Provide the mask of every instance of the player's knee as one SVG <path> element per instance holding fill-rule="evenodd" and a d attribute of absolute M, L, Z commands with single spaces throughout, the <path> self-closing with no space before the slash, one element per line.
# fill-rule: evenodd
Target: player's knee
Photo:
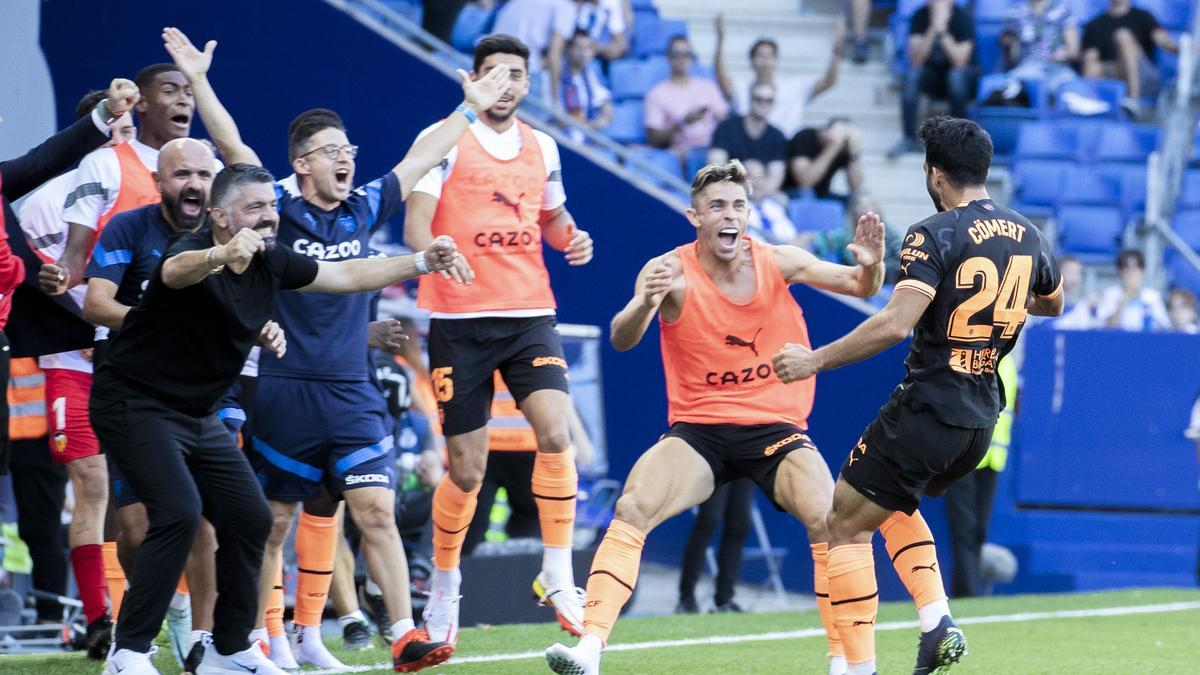
<path fill-rule="evenodd" d="M 268 550 L 273 552 L 281 548 L 289 530 L 293 519 L 293 514 L 290 510 L 284 509 L 271 512 L 268 516 L 270 530 L 266 542 Z"/>
<path fill-rule="evenodd" d="M 199 523 L 193 545 L 193 555 L 202 556 L 210 556 L 214 554 L 217 547 L 217 543 L 215 530 L 211 524 L 207 520 L 202 518 Z"/>
<path fill-rule="evenodd" d="M 615 509 L 615 517 L 620 520 L 636 528 L 643 533 L 647 533 L 653 526 L 653 513 L 634 495 L 626 493 L 618 500 Z"/>
<path fill-rule="evenodd" d="M 457 465 L 451 464 L 449 471 L 450 480 L 463 492 L 471 492 L 479 488 L 481 484 L 485 473 L 486 465 L 477 465 L 476 463 L 464 461 Z"/>
<path fill-rule="evenodd" d="M 259 498 L 247 504 L 238 518 L 237 531 L 247 539 L 252 541 L 267 542 L 275 533 L 276 522 L 274 515 L 264 499 Z"/>
<path fill-rule="evenodd" d="M 158 509 L 158 513 L 151 523 L 151 527 L 166 526 L 185 535 L 187 539 L 193 539 L 202 517 L 202 508 L 199 498 L 182 498 L 171 504 L 165 505 Z"/>
<path fill-rule="evenodd" d="M 91 472 L 80 473 L 73 488 L 77 502 L 94 505 L 102 505 L 106 503 L 108 492 L 107 476 Z"/>
<path fill-rule="evenodd" d="M 559 453 L 567 450 L 570 446 L 571 442 L 569 433 L 565 425 L 561 425 L 563 428 L 554 428 L 539 431 L 536 435 L 537 446 L 540 452 L 553 453 Z"/>
<path fill-rule="evenodd" d="M 371 537 L 390 534 L 396 531 L 394 511 L 394 500 L 389 500 L 381 497 L 361 501 L 354 504 L 352 513 L 355 523 L 365 536 Z"/>
<path fill-rule="evenodd" d="M 829 531 L 826 513 L 801 519 L 806 529 L 810 542 L 815 542 L 828 541 L 829 537 Z"/>

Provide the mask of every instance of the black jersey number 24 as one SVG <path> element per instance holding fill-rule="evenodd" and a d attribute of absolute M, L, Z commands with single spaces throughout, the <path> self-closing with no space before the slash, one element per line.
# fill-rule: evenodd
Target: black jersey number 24
<path fill-rule="evenodd" d="M 956 274 L 956 286 L 960 289 L 970 289 L 975 287 L 977 278 L 982 280 L 982 287 L 954 310 L 950 318 L 948 337 L 953 340 L 970 342 L 990 340 L 994 327 L 1002 327 L 1002 338 L 1012 338 L 1027 318 L 1027 304 L 1032 272 L 1032 255 L 1016 255 L 1009 258 L 1007 267 L 1002 278 L 995 263 L 989 258 L 980 256 L 968 258 L 958 268 Z M 992 324 L 972 323 L 971 319 L 990 306 L 992 307 Z"/>

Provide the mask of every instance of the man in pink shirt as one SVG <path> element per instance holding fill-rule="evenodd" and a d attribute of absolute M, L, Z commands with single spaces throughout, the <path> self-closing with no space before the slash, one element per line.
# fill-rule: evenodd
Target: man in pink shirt
<path fill-rule="evenodd" d="M 682 159 L 688 150 L 709 147 L 715 128 L 727 115 L 727 104 L 715 82 L 709 79 L 691 76 L 690 72 L 695 56 L 686 37 L 681 35 L 671 39 L 668 51 L 671 69 L 670 77 L 653 88 L 645 97 L 645 124 L 648 143 L 653 147 L 670 149 L 680 154 Z"/>

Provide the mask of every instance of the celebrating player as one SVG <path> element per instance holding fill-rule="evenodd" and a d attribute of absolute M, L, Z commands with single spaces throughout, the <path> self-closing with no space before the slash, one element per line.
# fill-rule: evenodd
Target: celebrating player
<path fill-rule="evenodd" d="M 558 148 L 552 139 L 516 119 L 515 112 L 529 90 L 528 49 L 516 38 L 498 33 L 481 40 L 475 48 L 473 78 L 486 79 L 502 68 L 512 76 L 508 93 L 471 120 L 470 131 L 415 188 L 406 213 L 405 240 L 414 249 L 425 247 L 434 235 L 448 234 L 461 242 L 465 265 L 455 274 L 479 273 L 474 285 L 458 285 L 446 277 L 430 276 L 421 279 L 417 304 L 432 312 L 429 333 L 429 359 L 449 454 L 449 470 L 435 489 L 433 511 L 434 571 L 424 618 L 432 638 L 455 643 L 459 627 L 460 554 L 474 512 L 488 457 L 488 418 L 493 392 L 493 374 L 497 369 L 535 433 L 538 445 L 532 478 L 544 549 L 542 569 L 533 586 L 541 602 L 553 608 L 561 625 L 576 635 L 582 630 L 582 591 L 575 586 L 571 555 L 578 479 L 568 425 L 571 404 L 567 391 L 567 366 L 555 324 L 555 304 L 542 254 L 542 239 L 565 254 L 570 265 L 585 265 L 593 256 L 590 236 L 577 228 L 566 207 Z M 434 134 L 445 122 L 427 128 L 423 134 Z"/>
<path fill-rule="evenodd" d="M 790 387 L 776 376 L 768 357 L 786 343 L 809 343 L 803 312 L 788 290 L 790 284 L 803 283 L 846 295 L 870 297 L 883 282 L 883 225 L 874 213 L 860 218 L 851 251 L 859 264 L 855 268 L 824 262 L 797 246 L 768 246 L 744 236 L 750 206 L 745 168 L 736 161 L 704 167 L 694 178 L 687 218 L 696 229 L 696 241 L 648 261 L 638 276 L 634 297 L 612 320 L 611 341 L 619 351 L 629 350 L 639 343 L 657 312 L 659 318 L 668 394 L 670 431 L 636 461 L 616 506 L 615 517 L 595 555 L 588 581 L 583 637 L 573 649 L 557 643 L 545 652 L 550 668 L 559 674 L 596 675 L 601 654 L 621 608 L 634 592 L 645 536 L 661 522 L 708 499 L 718 486 L 740 477 L 752 478 L 779 507 L 798 518 L 807 528 L 815 563 L 815 585 L 823 620 L 830 626 L 829 603 L 824 602 L 825 518 L 834 485 L 827 466 L 806 433 L 816 383 L 812 378 Z M 829 629 L 832 651 L 837 654 L 835 631 Z"/>
<path fill-rule="evenodd" d="M 888 305 L 843 338 L 814 351 L 804 344 L 788 344 L 772 359 L 777 373 L 786 382 L 804 380 L 818 373 L 868 358 L 899 342 L 915 328 L 905 376 L 842 466 L 828 519 L 830 538 L 828 562 L 830 597 L 852 675 L 875 672 L 874 622 L 879 604 L 870 537 L 877 528 L 884 532 L 889 551 L 903 579 L 917 603 L 922 635 L 914 675 L 939 672 L 966 653 L 966 640 L 951 617 L 936 560 L 932 534 L 917 510 L 922 494 L 935 495 L 976 468 L 987 450 L 998 413 L 1006 404 L 996 365 L 1012 348 L 1028 315 L 1057 316 L 1062 312 L 1061 278 L 1050 241 L 1022 215 L 993 203 L 984 187 L 993 151 L 989 134 L 972 121 L 939 116 L 922 124 L 927 189 L 939 213 L 909 228 L 901 255 L 901 278 Z"/>

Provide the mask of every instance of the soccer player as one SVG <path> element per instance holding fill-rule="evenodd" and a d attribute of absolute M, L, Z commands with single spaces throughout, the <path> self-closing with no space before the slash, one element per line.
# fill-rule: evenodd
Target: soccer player
<path fill-rule="evenodd" d="M 555 328 L 555 304 L 543 258 L 542 241 L 565 253 L 570 265 L 585 265 L 592 257 L 592 241 L 566 210 L 558 147 L 550 137 L 519 121 L 514 114 L 529 88 L 527 47 L 512 36 L 497 33 L 480 41 L 474 49 L 474 78 L 486 79 L 495 69 L 507 68 L 513 81 L 509 92 L 471 121 L 470 130 L 436 167 L 416 185 L 406 213 L 405 240 L 412 249 L 425 248 L 435 235 L 448 234 L 460 243 L 465 262 L 480 275 L 476 284 L 465 286 L 435 275 L 421 279 L 417 304 L 432 312 L 429 331 L 429 360 L 449 455 L 449 470 L 435 490 L 433 509 L 434 571 L 424 618 L 431 637 L 453 643 L 459 631 L 460 552 L 474 512 L 488 457 L 488 416 L 493 393 L 493 373 L 498 370 L 534 431 L 538 445 L 532 477 L 544 549 L 542 568 L 533 585 L 540 602 L 553 608 L 562 627 L 577 635 L 582 629 L 582 591 L 575 586 L 571 556 L 578 479 L 569 435 L 570 402 L 561 339 Z M 427 128 L 422 134 L 436 133 L 444 123 Z"/>
<path fill-rule="evenodd" d="M 274 243 L 278 221 L 274 177 L 259 166 L 232 163 L 212 183 L 210 227 L 174 239 L 150 279 L 140 303 L 129 312 L 96 376 L 89 407 L 97 434 L 150 514 L 150 530 L 137 552 L 132 583 L 105 670 L 106 675 L 145 675 L 155 672 L 150 649 L 191 546 L 201 514 L 213 524 L 217 534 L 217 597 L 212 650 L 206 650 L 196 674 L 245 672 L 272 675 L 285 673 L 248 642 L 256 613 L 258 576 L 272 515 L 247 461 L 216 413 L 218 402 L 236 380 L 252 346 L 261 339 L 266 352 L 285 353 L 282 335 L 262 332 L 275 311 L 281 289 L 346 294 L 376 290 L 423 273 L 450 268 L 457 254 L 452 239 L 441 237 L 428 249 L 411 256 L 335 262 L 317 261 Z M 438 153 L 418 147 L 413 151 L 432 165 Z"/>
<path fill-rule="evenodd" d="M 837 629 L 843 640 L 851 674 L 875 672 L 874 623 L 879 602 L 871 546 L 873 531 L 882 528 L 890 554 L 918 607 L 921 635 L 914 675 L 939 672 L 966 653 L 966 640 L 952 619 L 936 561 L 933 537 L 917 510 L 922 494 L 939 495 L 952 483 L 975 469 L 987 450 L 998 413 L 1006 404 L 996 365 L 1012 348 L 1028 315 L 1058 316 L 1062 311 L 1061 278 L 1050 241 L 1022 215 L 992 202 L 984 186 L 993 152 L 990 136 L 973 121 L 939 116 L 925 121 L 919 133 L 925 149 L 926 186 L 938 213 L 909 228 L 901 255 L 901 277 L 887 306 L 844 337 L 813 352 L 807 345 L 787 345 L 772 359 L 777 373 L 786 382 L 803 380 L 821 372 L 866 359 L 899 342 L 915 329 L 903 379 L 842 466 L 828 519 L 829 535 L 828 578 Z"/>
<path fill-rule="evenodd" d="M 292 348 L 280 359 L 263 358 L 260 363 L 253 448 L 264 459 L 260 468 L 264 492 L 270 500 L 275 521 L 264 557 L 272 572 L 299 502 L 305 502 L 298 537 L 299 568 L 315 572 L 322 586 L 299 596 L 295 622 L 298 660 L 329 668 L 341 665 L 320 643 L 320 622 L 335 556 L 336 504 L 322 493 L 344 500 L 363 536 L 363 548 L 371 578 L 381 587 L 390 618 L 394 666 L 402 671 L 413 671 L 441 663 L 450 657 L 454 647 L 415 629 L 412 616 L 407 564 L 395 524 L 391 436 L 385 426 L 385 401 L 368 378 L 367 335 L 371 297 L 364 295 L 335 297 L 282 292 L 276 317 L 287 334 Z M 318 260 L 358 259 L 369 256 L 369 239 L 382 223 L 397 212 L 415 184 L 456 142 L 479 110 L 490 108 L 510 87 L 507 68 L 475 81 L 462 74 L 465 99 L 439 131 L 419 140 L 407 156 L 384 176 L 352 190 L 357 146 L 351 145 L 341 120 L 333 111 L 318 109 L 304 112 L 290 124 L 288 149 L 295 180 L 275 186 L 280 218 L 278 245 Z M 216 43 L 210 41 L 201 52 L 176 28 L 165 29 L 163 40 L 194 88 L 207 127 L 224 156 L 231 161 L 260 164 L 257 154 L 243 143 L 232 119 L 219 102 L 206 77 Z M 264 607 L 274 585 L 265 582 L 260 594 Z"/>
<path fill-rule="evenodd" d="M 776 376 L 768 357 L 786 343 L 809 343 L 806 319 L 787 287 L 800 282 L 845 295 L 868 297 L 877 291 L 883 280 L 883 225 L 874 213 L 860 217 L 851 251 L 859 265 L 852 267 L 823 262 L 800 247 L 767 245 L 744 236 L 750 208 L 746 171 L 737 160 L 700 169 L 693 181 L 687 219 L 696 229 L 696 240 L 650 260 L 638 275 L 634 296 L 612 321 L 611 340 L 616 350 L 627 351 L 639 343 L 657 312 L 660 322 L 671 429 L 635 463 L 615 510 L 615 516 L 596 553 L 588 579 L 584 634 L 573 649 L 557 643 L 545 651 L 549 667 L 559 674 L 596 675 L 601 653 L 620 611 L 634 591 L 645 536 L 661 522 L 709 499 L 716 488 L 737 478 L 751 478 L 779 508 L 797 517 L 806 527 L 813 552 L 818 606 L 829 630 L 828 605 L 824 601 L 825 518 L 833 488 L 832 475 L 807 434 L 807 418 L 813 402 L 816 381 L 810 379 L 790 387 Z M 836 654 L 835 630 L 829 631 L 831 650 Z"/>

